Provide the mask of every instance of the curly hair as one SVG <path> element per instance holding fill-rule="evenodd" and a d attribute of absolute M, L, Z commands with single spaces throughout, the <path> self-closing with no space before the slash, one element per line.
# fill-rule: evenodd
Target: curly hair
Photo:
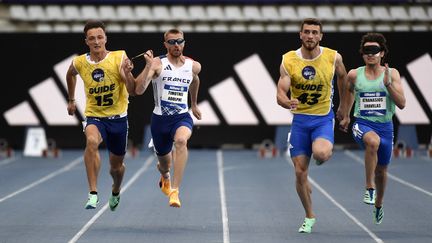
<path fill-rule="evenodd" d="M 384 63 L 384 61 L 389 51 L 386 43 L 386 39 L 382 34 L 378 33 L 368 33 L 364 35 L 363 34 L 360 45 L 360 51 L 359 49 L 360 54 L 364 54 L 362 52 L 364 44 L 367 42 L 374 42 L 378 43 L 381 49 L 381 51 L 384 51 L 384 55 L 381 60 L 381 63 Z"/>

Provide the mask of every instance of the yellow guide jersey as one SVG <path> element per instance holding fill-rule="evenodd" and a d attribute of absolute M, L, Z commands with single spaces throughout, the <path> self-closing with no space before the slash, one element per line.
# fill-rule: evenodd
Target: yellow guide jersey
<path fill-rule="evenodd" d="M 120 71 L 125 51 L 121 50 L 109 52 L 103 60 L 97 63 L 90 61 L 89 53 L 78 56 L 74 58 L 73 63 L 74 66 L 83 80 L 86 94 L 86 102 L 85 117 L 109 117 L 123 114 L 127 112 L 128 98 L 129 97 L 125 83 L 121 80 Z"/>
<path fill-rule="evenodd" d="M 283 55 L 282 64 L 289 75 L 291 79 L 291 85 L 290 89 L 291 93 L 291 98 L 296 98 L 299 100 L 299 104 L 296 110 L 292 110 L 292 112 L 298 114 L 321 115 L 327 115 L 330 111 L 332 107 L 333 87 L 333 80 L 335 69 L 336 51 L 325 47 L 320 47 L 321 51 L 320 55 L 314 59 L 303 59 L 301 55 L 300 49 L 294 51 L 290 51 Z"/>

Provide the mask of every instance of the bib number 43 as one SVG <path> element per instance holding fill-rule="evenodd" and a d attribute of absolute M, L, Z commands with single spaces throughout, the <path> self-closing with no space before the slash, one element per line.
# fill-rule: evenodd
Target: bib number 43
<path fill-rule="evenodd" d="M 303 104 L 313 105 L 317 103 L 318 103 L 318 98 L 321 97 L 321 94 L 317 93 L 311 93 L 313 94 L 306 93 L 302 93 L 297 99 Z"/>

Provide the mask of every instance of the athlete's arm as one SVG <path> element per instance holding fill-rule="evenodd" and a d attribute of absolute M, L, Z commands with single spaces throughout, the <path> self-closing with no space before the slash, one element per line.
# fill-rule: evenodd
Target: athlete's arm
<path fill-rule="evenodd" d="M 135 80 L 131 72 L 131 71 L 133 68 L 133 64 L 126 55 L 124 55 L 120 69 L 120 71 L 121 81 L 125 83 L 126 87 L 127 90 L 130 95 L 135 95 Z"/>
<path fill-rule="evenodd" d="M 341 105 L 344 101 L 344 96 L 346 88 L 345 89 L 346 83 L 347 74 L 346 70 L 342 57 L 339 53 L 336 53 L 335 70 L 335 71 L 337 78 L 337 82 L 339 97 L 339 106 L 337 111 L 336 116 L 339 121 L 342 119 L 343 108 Z"/>
<path fill-rule="evenodd" d="M 201 120 L 201 113 L 197 105 L 197 99 L 200 82 L 200 80 L 198 74 L 200 73 L 201 69 L 201 64 L 198 62 L 194 61 L 193 64 L 192 68 L 193 78 L 191 83 L 189 87 L 189 89 L 191 100 L 191 107 L 193 115 L 199 120 Z"/>
<path fill-rule="evenodd" d="M 143 70 L 138 76 L 136 79 L 136 86 L 135 90 L 136 94 L 140 95 L 144 93 L 152 79 L 155 78 L 161 73 L 162 65 L 160 58 L 153 58 L 153 52 L 149 49 L 144 56 L 146 61 L 146 64 Z"/>
<path fill-rule="evenodd" d="M 388 64 L 385 64 L 386 69 L 384 79 L 384 84 L 389 92 L 390 95 L 393 100 L 398 108 L 403 109 L 404 109 L 405 105 L 406 105 L 406 101 L 403 90 L 400 78 L 400 75 L 397 69 L 393 68 L 392 67 L 391 74 L 391 80 L 388 79 L 388 73 L 389 71 Z"/>
<path fill-rule="evenodd" d="M 68 114 L 72 116 L 74 115 L 76 111 L 75 95 L 76 79 L 77 81 L 76 76 L 78 73 L 73 64 L 73 62 L 72 62 L 66 74 L 66 78 L 68 91 L 68 104 L 67 108 Z"/>
<path fill-rule="evenodd" d="M 345 66 L 343 62 L 342 56 L 338 53 L 336 55 L 335 70 L 337 78 L 337 82 L 339 94 L 340 99 L 342 100 L 343 98 L 346 81 L 347 76 L 347 72 Z"/>
<path fill-rule="evenodd" d="M 280 77 L 278 81 L 277 90 L 277 103 L 281 106 L 287 109 L 296 109 L 298 104 L 298 100 L 296 99 L 291 99 L 288 97 L 288 93 L 290 88 L 291 83 L 291 79 L 289 75 L 282 64 L 280 66 Z"/>
<path fill-rule="evenodd" d="M 353 70 L 350 70 L 347 76 L 347 84 L 345 88 L 343 96 L 344 98 L 341 102 L 340 106 L 341 112 L 341 116 L 339 124 L 340 128 L 341 131 L 347 132 L 350 121 L 350 115 L 353 103 L 354 103 L 355 87 L 356 80 L 357 74 L 357 70 L 355 69 L 351 69 Z"/>

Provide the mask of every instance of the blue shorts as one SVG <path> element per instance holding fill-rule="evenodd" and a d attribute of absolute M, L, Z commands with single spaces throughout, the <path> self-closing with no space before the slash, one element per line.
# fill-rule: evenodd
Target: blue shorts
<path fill-rule="evenodd" d="M 115 155 L 122 156 L 126 154 L 127 147 L 128 129 L 128 121 L 127 117 L 125 117 L 114 119 L 101 118 L 91 117 L 86 117 L 86 127 L 91 124 L 96 125 L 102 137 L 102 138 L 106 145 L 108 150 Z"/>
<path fill-rule="evenodd" d="M 295 157 L 301 155 L 305 155 L 311 158 L 312 150 L 312 143 L 318 138 L 323 138 L 329 140 L 333 145 L 334 141 L 334 113 L 331 111 L 328 115 L 322 116 L 310 115 L 298 114 L 294 114 L 293 122 L 292 123 L 289 141 L 289 145 L 290 153 L 291 157 Z"/>
<path fill-rule="evenodd" d="M 356 118 L 356 120 L 353 125 L 352 130 L 354 140 L 364 149 L 365 145 L 363 140 L 363 136 L 368 132 L 373 131 L 380 137 L 380 142 L 377 154 L 378 158 L 378 164 L 385 166 L 389 164 L 391 159 L 393 146 L 393 122 L 381 123 L 373 122 L 365 120 L 360 118 Z"/>
<path fill-rule="evenodd" d="M 172 149 L 175 134 L 177 129 L 182 126 L 187 126 L 192 132 L 193 125 L 193 121 L 189 113 L 187 112 L 182 114 L 172 115 L 157 115 L 153 113 L 151 119 L 151 132 L 153 140 L 154 147 L 157 155 L 162 156 L 168 154 Z"/>

